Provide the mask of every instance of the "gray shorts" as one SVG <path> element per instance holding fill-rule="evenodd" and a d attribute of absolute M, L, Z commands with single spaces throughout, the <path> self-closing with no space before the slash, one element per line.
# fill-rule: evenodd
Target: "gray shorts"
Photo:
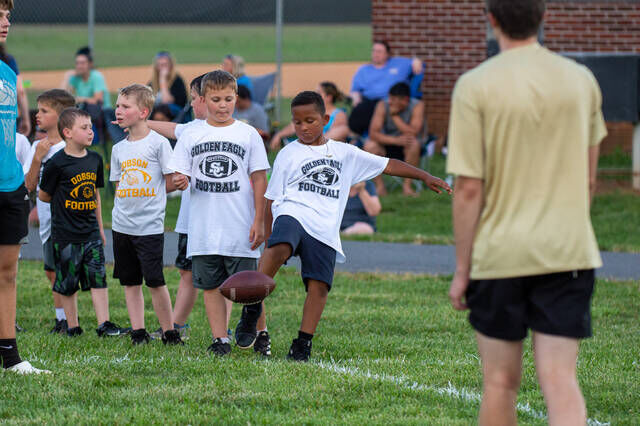
<path fill-rule="evenodd" d="M 192 264 L 193 284 L 194 288 L 206 290 L 210 290 L 218 288 L 228 277 L 238 272 L 247 270 L 252 271 L 257 270 L 257 259 L 253 258 L 224 256 L 220 255 L 201 255 L 192 257 Z"/>
<path fill-rule="evenodd" d="M 53 242 L 50 236 L 43 245 L 43 255 L 44 271 L 55 271 L 55 266 L 54 253 Z"/>

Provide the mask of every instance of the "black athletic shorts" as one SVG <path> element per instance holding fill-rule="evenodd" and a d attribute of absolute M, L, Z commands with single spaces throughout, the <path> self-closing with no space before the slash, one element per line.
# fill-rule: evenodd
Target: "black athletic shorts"
<path fill-rule="evenodd" d="M 55 271 L 55 260 L 54 255 L 53 242 L 50 236 L 43 245 L 43 265 L 45 271 Z"/>
<path fill-rule="evenodd" d="M 466 301 L 470 309 L 469 322 L 479 332 L 490 337 L 504 340 L 517 341 L 525 338 L 529 329 L 541 333 L 576 338 L 586 338 L 592 335 L 591 325 L 590 304 L 595 282 L 595 273 L 593 269 L 542 275 L 492 280 L 471 280 L 466 293 Z"/>
<path fill-rule="evenodd" d="M 187 234 L 178 233 L 178 253 L 175 262 L 175 266 L 179 269 L 187 271 L 192 271 L 192 260 L 186 257 L 187 252 L 188 236 Z"/>
<path fill-rule="evenodd" d="M 104 251 L 101 239 L 84 243 L 63 243 L 53 242 L 53 252 L 56 274 L 53 291 L 66 296 L 70 296 L 76 293 L 80 287 L 84 292 L 93 289 L 99 289 L 107 287 Z"/>
<path fill-rule="evenodd" d="M 114 263 L 114 278 L 118 278 L 121 284 L 125 286 L 133 286 L 142 285 L 143 280 L 148 287 L 154 288 L 163 286 L 165 283 L 163 272 L 163 260 L 164 234 L 149 235 L 143 236 L 135 236 L 112 231 L 113 239 Z"/>
<path fill-rule="evenodd" d="M 0 192 L 0 245 L 16 245 L 26 243 L 28 234 L 29 199 L 27 191 L 23 183 L 17 190 L 10 192 Z"/>
<path fill-rule="evenodd" d="M 329 290 L 331 290 L 335 266 L 336 256 L 336 251 L 332 248 L 316 239 L 307 233 L 299 222 L 291 216 L 285 215 L 277 217 L 274 223 L 272 233 L 267 242 L 267 247 L 271 247 L 277 244 L 285 243 L 290 245 L 292 249 L 292 256 L 299 256 L 301 263 L 301 275 L 306 289 L 310 278 L 327 284 Z"/>
<path fill-rule="evenodd" d="M 227 278 L 236 273 L 242 271 L 253 271 L 257 270 L 257 259 L 253 258 L 229 256 L 217 255 L 199 255 L 192 258 L 193 287 L 198 289 L 209 290 L 215 289 L 222 285 Z"/>

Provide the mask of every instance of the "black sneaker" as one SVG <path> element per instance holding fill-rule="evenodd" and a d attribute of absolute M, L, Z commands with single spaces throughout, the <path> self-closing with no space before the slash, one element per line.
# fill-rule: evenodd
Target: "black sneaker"
<path fill-rule="evenodd" d="M 67 328 L 66 332 L 67 336 L 72 337 L 76 337 L 81 335 L 82 333 L 83 335 L 83 329 L 79 326 L 71 328 Z"/>
<path fill-rule="evenodd" d="M 220 357 L 227 356 L 231 351 L 231 347 L 230 343 L 226 343 L 222 342 L 220 338 L 214 338 L 212 343 L 207 349 L 207 351 L 215 355 Z"/>
<path fill-rule="evenodd" d="M 125 334 L 125 330 L 110 321 L 106 321 L 100 325 L 96 330 L 98 337 L 115 336 L 119 336 Z"/>
<path fill-rule="evenodd" d="M 253 347 L 255 352 L 259 353 L 265 357 L 271 357 L 271 342 L 269 334 L 267 331 L 262 331 L 258 333 Z"/>
<path fill-rule="evenodd" d="M 68 324 L 66 319 L 62 320 L 57 320 L 56 318 L 54 327 L 50 330 L 50 334 L 64 334 L 66 333 L 68 328 Z"/>
<path fill-rule="evenodd" d="M 294 339 L 291 346 L 288 354 L 287 359 L 295 361 L 307 362 L 309 359 L 311 351 L 312 343 L 310 340 Z"/>
<path fill-rule="evenodd" d="M 173 329 L 167 331 L 163 333 L 162 340 L 163 344 L 168 345 L 166 344 L 173 345 L 184 345 L 184 343 L 181 339 L 180 334 L 178 330 Z"/>
<path fill-rule="evenodd" d="M 147 333 L 146 329 L 142 329 L 132 330 L 130 334 L 132 343 L 134 345 L 138 345 L 145 344 L 149 343 L 151 339 L 149 334 Z"/>
<path fill-rule="evenodd" d="M 239 348 L 244 349 L 250 348 L 254 345 L 257 335 L 256 326 L 262 310 L 262 306 L 259 302 L 258 304 L 248 305 L 243 306 L 241 317 L 235 329 L 235 338 L 236 344 Z"/>

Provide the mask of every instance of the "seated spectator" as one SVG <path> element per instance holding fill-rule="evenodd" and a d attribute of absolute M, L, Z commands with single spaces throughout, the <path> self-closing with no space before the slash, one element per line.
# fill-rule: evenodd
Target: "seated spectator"
<path fill-rule="evenodd" d="M 155 105 L 167 105 L 171 110 L 173 116 L 178 115 L 188 102 L 188 93 L 184 81 L 176 69 L 176 64 L 174 59 L 169 52 L 161 51 L 154 58 L 152 79 L 148 84 L 152 89 L 156 97 Z"/>
<path fill-rule="evenodd" d="M 264 140 L 268 140 L 270 134 L 269 129 L 269 120 L 267 115 L 262 106 L 256 102 L 252 102 L 251 94 L 248 88 L 243 85 L 238 85 L 238 97 L 233 115 L 233 118 L 246 123 L 255 128 L 263 139 Z"/>
<path fill-rule="evenodd" d="M 168 105 L 165 104 L 155 105 L 150 115 L 150 120 L 158 121 L 171 122 L 175 118 L 171 110 Z"/>
<path fill-rule="evenodd" d="M 424 65 L 420 59 L 416 58 L 390 57 L 391 51 L 388 43 L 381 41 L 375 41 L 372 46 L 371 63 L 362 65 L 353 77 L 350 95 L 353 101 L 354 107 L 349 118 L 349 127 L 356 134 L 363 135 L 367 132 L 375 108 L 378 101 L 385 99 L 390 88 L 397 83 L 402 82 L 409 84 L 414 76 L 421 77 L 424 72 Z"/>
<path fill-rule="evenodd" d="M 365 144 L 364 149 L 373 154 L 399 159 L 417 167 L 419 163 L 422 145 L 421 139 L 424 135 L 424 105 L 422 101 L 410 98 L 410 87 L 405 83 L 397 83 L 389 91 L 388 100 L 379 101 L 376 106 L 369 130 L 369 137 Z M 405 179 L 403 185 L 403 194 L 415 197 L 411 179 Z M 383 196 L 387 194 L 381 176 L 374 179 L 378 195 Z"/>
<path fill-rule="evenodd" d="M 29 108 L 27 95 L 17 63 L 14 57 L 6 52 L 6 48 L 4 44 L 0 44 L 0 59 L 12 69 L 16 75 L 17 100 L 19 116 L 18 127 L 18 133 L 19 133 L 25 136 L 29 136 L 31 129 L 31 122 L 29 112 Z"/>
<path fill-rule="evenodd" d="M 322 98 L 325 104 L 326 114 L 329 115 L 329 121 L 324 127 L 324 136 L 329 139 L 340 141 L 346 141 L 349 131 L 347 124 L 347 117 L 345 111 L 334 104 L 344 101 L 344 96 L 333 82 L 321 82 L 316 90 Z M 294 136 L 295 132 L 293 123 L 290 123 L 274 135 L 270 143 L 270 150 L 279 150 L 282 144 L 282 139 Z"/>
<path fill-rule="evenodd" d="M 349 196 L 343 217 L 340 229 L 341 233 L 345 235 L 361 235 L 372 234 L 376 232 L 376 216 L 381 212 L 381 204 L 377 195 L 375 187 L 372 181 L 368 181 L 358 183 L 350 188 Z"/>
<path fill-rule="evenodd" d="M 110 97 L 105 80 L 102 74 L 93 68 L 94 65 L 91 50 L 87 47 L 83 47 L 76 52 L 75 63 L 75 69 L 66 72 L 61 88 L 68 91 L 74 95 L 78 104 L 85 104 L 98 105 L 104 108 L 110 108 L 111 104 Z"/>
<path fill-rule="evenodd" d="M 246 75 L 244 70 L 245 64 L 244 60 L 241 56 L 233 55 L 226 55 L 223 59 L 222 65 L 222 69 L 230 73 L 236 78 L 238 86 L 242 85 L 246 86 L 249 92 L 253 92 L 253 87 L 251 79 Z"/>

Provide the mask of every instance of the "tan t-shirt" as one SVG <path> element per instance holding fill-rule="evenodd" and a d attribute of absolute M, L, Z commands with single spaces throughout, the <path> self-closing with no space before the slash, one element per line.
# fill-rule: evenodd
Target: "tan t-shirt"
<path fill-rule="evenodd" d="M 449 130 L 449 154 L 447 168 L 449 173 L 484 180 L 484 203 L 473 246 L 471 279 L 492 279 L 534 275 L 573 270 L 597 268 L 602 264 L 590 219 L 588 180 L 588 146 L 599 144 L 607 133 L 601 110 L 601 92 L 595 79 L 587 68 L 551 52 L 537 43 L 503 52 L 460 77 L 454 89 Z"/>

